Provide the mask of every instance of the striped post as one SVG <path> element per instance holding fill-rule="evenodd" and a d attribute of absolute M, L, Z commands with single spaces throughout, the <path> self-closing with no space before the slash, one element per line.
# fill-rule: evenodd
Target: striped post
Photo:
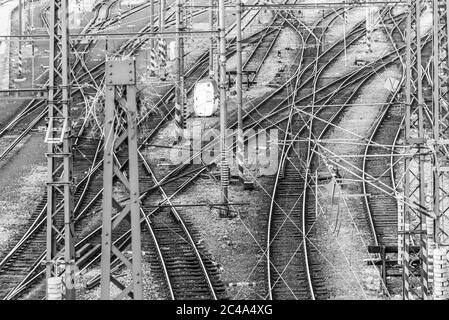
<path fill-rule="evenodd" d="M 157 67 L 156 62 L 156 57 L 155 42 L 154 37 L 152 34 L 150 41 L 150 76 L 155 76 L 156 68 Z M 153 33 L 156 29 L 155 28 L 155 8 L 154 1 L 156 0 L 150 0 L 150 29 Z"/>
<path fill-rule="evenodd" d="M 238 170 L 239 178 L 240 182 L 243 184 L 245 180 L 244 179 L 244 140 L 243 133 L 241 129 L 238 130 L 237 143 L 237 155 L 236 157 Z"/>
<path fill-rule="evenodd" d="M 20 46 L 18 53 L 18 78 L 21 79 L 23 74 L 23 56 L 21 47 Z"/>
<path fill-rule="evenodd" d="M 31 14 L 31 8 L 32 4 L 29 4 L 27 9 L 27 13 L 25 17 L 26 19 L 25 26 L 26 24 L 26 31 L 27 35 L 31 36 L 32 35 L 32 31 Z M 29 41 L 32 42 L 32 40 Z"/>
<path fill-rule="evenodd" d="M 156 62 L 156 52 L 154 47 L 151 47 L 150 52 L 150 67 L 151 75 L 153 76 L 155 75 L 156 67 L 157 67 Z"/>
<path fill-rule="evenodd" d="M 180 142 L 182 140 L 183 134 L 183 128 L 182 113 L 181 106 L 180 104 L 176 102 L 175 105 L 175 126 L 176 142 Z"/>
<path fill-rule="evenodd" d="M 436 248 L 433 255 L 434 261 L 434 285 L 433 296 L 434 300 L 445 300 L 449 299 L 449 264 L 447 255 L 448 251 L 447 248 L 442 247 L 440 248 Z"/>
<path fill-rule="evenodd" d="M 345 4 L 343 12 L 343 20 L 345 25 L 348 24 L 348 10 L 346 6 L 346 4 Z"/>
<path fill-rule="evenodd" d="M 186 28 L 192 29 L 193 27 L 193 0 L 186 0 L 188 3 L 189 9 L 187 11 L 187 15 L 186 13 L 187 19 L 187 23 L 185 25 L 188 27 Z"/>
<path fill-rule="evenodd" d="M 167 57 L 167 45 L 164 39 L 160 37 L 158 45 L 158 50 L 160 61 L 160 65 L 159 65 L 164 74 L 165 75 L 166 75 Z"/>
<path fill-rule="evenodd" d="M 32 33 L 32 28 L 30 24 L 28 23 L 27 22 L 26 29 L 27 35 L 31 35 Z"/>
<path fill-rule="evenodd" d="M 372 41 L 373 21 L 374 13 L 372 8 L 368 7 L 367 6 L 366 17 L 366 38 L 367 50 L 370 54 L 372 51 L 372 44 L 371 46 Z"/>
<path fill-rule="evenodd" d="M 343 32 L 344 48 L 345 66 L 347 66 L 347 52 L 346 35 L 346 26 L 348 23 L 348 10 L 346 6 L 346 4 L 344 1 L 343 19 L 344 23 L 343 24 Z"/>
<path fill-rule="evenodd" d="M 121 1 L 119 1 L 118 10 L 118 23 L 120 29 L 122 22 L 122 16 Z"/>
<path fill-rule="evenodd" d="M 428 297 L 429 288 L 428 281 L 428 253 L 427 238 L 427 234 L 421 234 L 420 236 L 421 250 L 421 260 L 422 266 L 421 275 L 422 293 L 423 299 L 427 299 Z M 425 217 L 421 216 L 422 222 L 421 224 L 423 232 L 427 230 L 426 221 Z"/>
<path fill-rule="evenodd" d="M 183 120 L 185 100 L 184 85 L 184 77 L 183 40 L 179 33 L 182 29 L 183 8 L 180 0 L 176 0 L 176 32 L 177 30 L 176 39 L 177 46 L 176 67 L 177 71 L 176 73 L 177 79 L 177 84 L 175 90 L 175 120 L 176 142 L 180 142 L 183 138 L 184 126 L 184 122 Z M 164 53 L 160 47 L 161 62 L 164 61 Z"/>
<path fill-rule="evenodd" d="M 183 23 L 185 27 L 186 26 L 187 28 L 189 21 L 188 22 L 189 18 L 189 12 L 188 12 L 189 10 L 187 9 L 184 15 L 183 16 L 183 21 L 184 19 Z M 188 8 L 190 6 L 190 1 L 188 0 L 184 0 L 184 5 L 183 3 L 184 8 Z"/>
<path fill-rule="evenodd" d="M 23 64 L 22 45 L 22 40 L 20 37 L 18 40 L 18 79 L 22 79 L 23 71 Z M 22 0 L 19 0 L 18 13 L 19 20 L 18 23 L 19 35 L 21 36 L 23 35 L 22 26 L 23 22 L 22 21 L 23 9 Z"/>
<path fill-rule="evenodd" d="M 241 15 L 242 11 L 241 4 L 241 0 L 236 0 L 236 35 L 237 43 L 236 41 L 237 61 L 237 76 L 236 83 L 238 122 L 237 149 L 236 160 L 238 169 L 239 179 L 242 184 L 244 184 L 244 148 L 243 125 L 243 108 L 242 85 L 242 32 Z"/>
<path fill-rule="evenodd" d="M 184 79 L 182 80 L 183 84 L 182 89 L 183 94 L 182 107 L 182 111 L 183 129 L 187 130 L 187 120 L 188 116 L 187 103 L 187 93 L 184 87 Z"/>
<path fill-rule="evenodd" d="M 404 213 L 403 196 L 399 193 L 397 197 L 398 219 L 398 253 L 397 260 L 399 265 L 403 265 L 404 253 L 404 237 L 401 236 L 405 230 L 404 229 L 404 224 L 405 220 Z"/>
<path fill-rule="evenodd" d="M 429 287 L 433 286 L 434 270 L 433 251 L 435 250 L 434 231 L 434 219 L 430 217 L 426 216 L 426 235 L 427 239 L 428 259 L 428 265 L 427 263 L 428 268 L 427 272 L 428 276 L 428 281 Z"/>
<path fill-rule="evenodd" d="M 160 60 L 160 65 L 159 63 L 160 71 L 164 73 L 161 77 L 161 80 L 165 80 L 167 73 L 166 68 L 167 62 L 167 45 L 165 41 L 162 37 L 162 35 L 160 35 L 158 45 L 158 52 Z M 160 0 L 159 3 L 159 31 L 161 32 L 165 31 L 166 0 Z"/>
<path fill-rule="evenodd" d="M 222 196 L 221 194 L 222 200 L 223 205 L 224 203 L 224 207 L 221 211 L 221 216 L 225 218 L 228 214 L 228 198 L 229 176 L 228 154 L 228 152 L 225 145 L 223 146 L 222 144 L 221 149 L 221 180 Z M 221 134 L 225 136 L 225 132 Z M 222 142 L 223 144 L 223 139 Z"/>
<path fill-rule="evenodd" d="M 403 299 L 406 300 L 410 300 L 411 297 L 410 286 L 410 233 L 409 235 L 410 229 L 410 225 L 408 221 L 407 220 L 404 224 L 403 243 L 404 241 L 403 264 Z"/>

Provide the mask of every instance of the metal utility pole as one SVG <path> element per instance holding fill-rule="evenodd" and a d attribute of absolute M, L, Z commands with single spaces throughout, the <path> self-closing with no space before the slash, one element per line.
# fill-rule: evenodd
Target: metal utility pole
<path fill-rule="evenodd" d="M 449 240 L 449 172 L 448 150 L 449 140 L 448 127 L 449 123 L 447 119 L 449 112 L 448 108 L 449 104 L 449 88 L 448 84 L 449 74 L 448 70 L 449 62 L 449 31 L 448 27 L 449 3 L 445 0 L 433 0 L 433 11 L 434 15 L 433 24 L 433 64 L 434 68 L 433 81 L 433 139 L 431 148 L 433 152 L 432 162 L 433 172 L 433 211 L 436 218 L 433 225 L 433 240 L 436 246 L 433 256 L 435 269 L 433 295 L 434 299 L 439 300 L 444 300 L 449 299 L 449 265 L 447 259 Z"/>
<path fill-rule="evenodd" d="M 244 145 L 243 126 L 243 122 L 242 118 L 243 116 L 242 79 L 242 26 L 241 19 L 242 11 L 241 0 L 236 0 L 236 29 L 237 37 L 236 35 L 237 44 L 236 42 L 237 60 L 237 75 L 236 82 L 237 104 L 238 130 L 237 143 L 237 155 L 236 157 L 239 175 L 240 182 L 244 185 Z"/>
<path fill-rule="evenodd" d="M 177 34 L 176 32 L 177 52 L 177 85 L 175 89 L 176 100 L 175 103 L 175 124 L 176 144 L 182 140 L 185 127 L 185 117 L 184 110 L 185 106 L 184 91 L 184 39 L 179 33 L 184 30 L 183 9 L 182 5 L 181 0 L 176 0 L 176 26 Z"/>
<path fill-rule="evenodd" d="M 416 0 L 413 8 L 411 0 L 409 0 L 409 9 L 407 17 L 406 50 L 406 109 L 405 126 L 406 154 L 414 153 L 414 156 L 405 158 L 404 197 L 405 198 L 403 235 L 404 239 L 403 270 L 403 299 L 428 299 L 428 267 L 426 225 L 426 218 L 428 211 L 425 199 L 426 189 L 424 171 L 426 140 L 424 134 L 424 103 L 422 86 L 423 82 L 423 76 L 421 64 L 421 43 L 420 24 L 421 0 Z M 411 263 L 410 254 L 410 246 L 412 242 L 419 243 L 421 248 L 419 257 L 420 261 L 419 270 L 415 270 Z M 420 286 L 422 290 L 416 290 Z M 418 278 L 414 275 L 418 273 Z"/>
<path fill-rule="evenodd" d="M 223 207 L 220 212 L 221 216 L 227 217 L 229 213 L 228 202 L 228 197 L 229 175 L 230 175 L 227 156 L 228 152 L 226 143 L 227 137 L 227 104 L 226 100 L 227 96 L 226 89 L 227 85 L 226 78 L 226 58 L 225 17 L 225 5 L 224 0 L 219 0 L 219 29 L 220 69 L 220 80 L 219 84 L 220 92 L 220 120 L 221 142 L 221 200 Z"/>
<path fill-rule="evenodd" d="M 50 11 L 49 66 L 48 117 L 48 126 L 45 140 L 48 144 L 48 151 L 46 155 L 48 160 L 47 209 L 46 272 L 47 279 L 59 277 L 56 264 L 62 258 L 64 262 L 64 275 L 65 299 L 71 300 L 76 298 L 74 283 L 75 277 L 74 273 L 75 261 L 73 211 L 72 148 L 72 127 L 70 114 L 69 57 L 68 0 L 55 0 L 51 2 Z M 63 219 L 58 218 L 63 215 Z"/>
<path fill-rule="evenodd" d="M 104 139 L 103 206 L 101 273 L 101 299 L 105 300 L 114 299 L 122 299 L 128 295 L 131 299 L 142 300 L 141 232 L 140 223 L 139 179 L 138 166 L 137 139 L 138 133 L 137 129 L 136 72 L 135 59 L 126 61 L 106 61 L 106 79 Z M 113 235 L 115 229 L 122 227 L 123 220 L 127 220 L 131 229 L 131 241 L 132 259 L 128 259 L 114 243 Z M 128 173 L 123 173 L 115 151 L 114 144 L 121 140 L 119 136 L 122 121 L 126 121 L 126 132 L 128 139 Z M 132 279 L 129 285 L 122 284 L 111 272 L 111 258 L 114 256 L 119 260 L 129 269 Z M 130 195 L 125 205 L 114 199 L 113 190 L 113 181 L 114 173 Z M 111 282 L 119 289 L 119 294 L 111 298 L 110 286 Z M 121 119 L 121 114 L 126 114 L 127 120 Z M 118 213 L 113 215 L 113 208 Z"/>

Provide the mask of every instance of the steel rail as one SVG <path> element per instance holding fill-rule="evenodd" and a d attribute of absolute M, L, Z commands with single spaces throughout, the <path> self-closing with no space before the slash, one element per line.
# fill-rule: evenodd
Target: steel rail
<path fill-rule="evenodd" d="M 293 144 L 287 145 L 286 140 L 288 137 L 289 128 L 291 127 L 292 116 L 292 112 L 290 112 L 286 129 L 286 133 L 284 137 L 284 142 L 280 159 L 280 163 L 277 171 L 271 197 L 270 207 L 268 216 L 267 241 L 266 248 L 267 270 L 268 299 L 273 300 L 273 286 L 271 280 L 272 277 L 271 272 L 271 246 L 272 240 L 271 236 L 273 224 L 273 214 L 276 196 L 280 178 L 284 168 L 287 156 Z M 309 285 L 309 290 L 313 300 L 315 296 L 307 260 L 305 261 L 306 267 L 306 274 Z M 327 29 L 334 20 L 332 19 L 324 28 L 317 42 L 322 39 Z M 327 16 L 317 22 L 312 29 L 312 32 L 317 29 L 319 25 L 329 17 Z M 305 41 L 306 44 L 311 38 L 312 33 L 309 32 Z M 319 51 L 317 47 L 315 61 L 317 61 L 319 57 Z M 304 256 L 308 254 L 305 245 L 304 247 Z M 299 90 L 295 88 L 293 95 Z M 298 86 L 297 81 L 295 86 Z M 305 215 L 305 211 L 304 211 L 303 218 Z M 303 45 L 303 52 L 305 50 Z M 303 226 L 303 233 L 305 229 Z M 331 64 L 331 61 L 327 62 Z"/>
<path fill-rule="evenodd" d="M 250 21 L 252 21 L 252 19 L 254 19 L 256 15 L 254 15 L 251 19 Z M 97 168 L 98 168 L 100 164 L 101 163 L 97 164 Z M 26 281 L 28 279 L 23 279 Z M 192 68 L 191 70 L 195 68 L 196 67 Z M 24 281 L 22 281 L 22 285 L 23 283 Z M 34 268 L 33 271 L 35 270 Z M 141 120 L 143 120 L 142 118 Z M 5 260 L 4 262 L 6 262 Z M 33 277 L 32 279 L 34 279 Z M 90 178 L 90 175 L 89 176 Z M 19 286 L 20 288 L 20 285 Z"/>

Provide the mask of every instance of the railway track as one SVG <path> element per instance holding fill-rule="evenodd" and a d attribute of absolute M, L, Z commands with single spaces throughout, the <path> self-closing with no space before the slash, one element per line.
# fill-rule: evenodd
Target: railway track
<path fill-rule="evenodd" d="M 398 242 L 398 222 L 397 218 L 398 210 L 396 195 L 397 190 L 396 171 L 400 158 L 397 154 L 398 150 L 402 150 L 399 142 L 403 134 L 403 129 L 405 121 L 404 106 L 397 103 L 397 98 L 402 89 L 402 85 L 406 78 L 405 73 L 405 68 L 402 68 L 402 76 L 397 89 L 391 95 L 389 103 L 385 105 L 369 136 L 366 140 L 366 145 L 363 151 L 363 159 L 357 175 L 361 178 L 363 193 L 368 194 L 364 198 L 364 211 L 369 223 L 374 245 L 396 246 Z M 404 27 L 405 20 L 402 20 L 392 26 L 387 27 L 384 23 L 384 30 L 387 34 L 398 55 L 405 42 Z M 429 34 L 422 37 L 422 52 L 428 51 L 431 44 Z M 424 71 L 428 68 L 430 61 L 423 56 Z M 384 283 L 386 292 L 392 289 L 388 283 Z M 388 12 L 390 16 L 393 9 Z"/>
<path fill-rule="evenodd" d="M 99 180 L 98 177 L 101 177 L 101 172 L 97 171 L 101 161 L 95 163 L 95 159 L 100 159 L 101 155 L 98 151 L 101 145 L 93 143 L 90 147 L 90 152 L 84 150 L 80 153 L 86 161 L 86 165 L 81 169 L 86 169 L 90 173 L 82 179 L 81 184 L 85 185 L 79 188 L 75 196 L 79 195 L 78 204 L 76 208 L 79 208 L 79 214 L 75 216 L 77 219 L 88 212 L 90 210 L 95 212 L 95 205 L 98 205 L 98 194 L 101 194 L 101 190 L 98 185 Z M 28 270 L 31 270 L 15 288 L 5 297 L 9 299 L 18 296 L 24 292 L 26 287 L 30 285 L 32 280 L 33 282 L 43 275 L 43 271 L 38 272 L 38 265 L 43 258 L 43 254 L 33 263 L 25 263 L 29 266 Z M 7 262 L 3 261 L 2 266 L 7 268 L 11 261 L 16 260 L 14 257 L 22 256 L 22 251 L 25 246 L 23 246 L 24 240 L 19 247 L 21 249 L 12 250 L 15 252 L 7 257 Z M 42 214 L 40 222 L 36 219 L 27 235 L 27 241 L 33 238 L 30 236 L 35 233 L 37 230 L 36 226 L 42 225 L 44 218 Z M 154 119 L 153 124 L 153 130 L 162 125 L 162 122 L 157 122 L 162 119 Z M 82 138 L 78 138 L 79 144 L 78 148 L 86 148 L 86 143 Z M 178 291 L 174 290 L 174 295 L 179 296 L 182 294 Z M 220 286 L 216 284 L 218 293 L 220 297 Z M 77 234 L 83 234 L 83 229 L 82 227 L 77 231 L 81 231 Z M 162 230 L 158 235 L 163 239 L 164 239 Z M 193 72 L 197 72 L 198 66 L 193 68 Z M 99 192 L 92 192 L 93 189 L 100 190 Z M 168 93 L 164 98 L 169 99 L 169 93 Z M 89 195 L 83 199 L 82 195 Z M 84 241 L 80 241 L 80 245 L 85 243 Z M 141 188 L 147 190 L 148 186 Z M 192 295 L 186 295 L 192 299 Z M 128 45 L 126 49 L 131 49 Z M 96 154 L 92 158 L 91 154 Z M 200 59 L 200 62 L 204 62 L 203 60 Z M 202 70 L 198 73 L 202 74 Z M 91 243 L 88 247 L 92 247 Z M 214 280 L 215 284 L 218 280 Z M 91 233 L 92 236 L 95 232 Z M 215 292 L 212 296 L 216 295 Z M 96 175 L 93 175 L 94 171 Z M 82 250 L 85 247 L 81 247 Z"/>
<path fill-rule="evenodd" d="M 332 96 L 334 94 L 330 93 L 332 92 L 332 90 L 328 90 L 331 92 L 327 92 L 329 93 L 327 94 Z M 354 76 L 354 75 L 353 74 L 353 76 Z"/>
<path fill-rule="evenodd" d="M 225 298 L 224 288 L 219 278 L 217 269 L 201 245 L 198 245 L 198 231 L 172 207 L 169 211 L 154 209 L 156 203 L 170 203 L 170 199 L 180 193 L 208 169 L 202 167 L 191 166 L 175 168 L 169 173 L 162 170 L 153 171 L 143 154 L 140 154 L 140 172 L 146 173 L 142 176 L 141 190 L 151 190 L 143 194 L 142 225 L 144 226 L 144 250 L 151 252 L 150 257 L 152 263 L 160 268 L 159 275 L 168 285 L 167 296 L 173 299 L 193 298 Z M 365 73 L 347 75 L 324 87 L 319 87 L 319 76 L 327 64 L 325 61 L 330 56 L 332 62 L 342 50 L 341 42 L 322 53 L 316 50 L 316 54 L 303 54 L 298 58 L 298 65 L 306 66 L 303 70 L 293 74 L 290 82 L 245 114 L 245 124 L 248 127 L 268 128 L 273 125 L 286 127 L 289 122 L 292 132 L 300 132 L 304 126 L 304 117 L 290 116 L 288 106 L 294 101 L 299 103 L 342 103 L 338 99 L 353 99 L 355 93 L 348 94 L 359 87 L 359 83 L 362 83 L 373 74 L 366 67 Z M 93 258 L 85 259 L 84 264 L 79 266 L 84 269 L 95 264 L 101 256 L 97 253 L 99 247 L 98 229 L 86 228 L 91 220 L 98 219 L 100 209 L 99 199 L 101 199 L 101 142 L 79 136 L 77 144 L 80 169 L 75 175 L 80 182 L 74 197 L 79 201 L 75 210 L 77 219 L 81 222 L 77 226 L 77 249 L 85 253 L 82 258 L 92 255 Z M 302 221 L 302 234 L 308 234 L 313 223 L 313 215 L 306 214 L 307 211 L 313 212 L 313 206 L 310 206 L 313 197 L 308 189 L 309 176 L 293 172 L 295 163 L 301 165 L 302 159 L 290 154 L 295 146 L 292 146 L 281 158 L 285 163 L 283 170 L 278 176 L 291 176 L 292 181 L 283 180 L 279 182 L 280 195 L 286 192 L 287 196 L 292 195 L 292 187 L 295 183 L 303 185 L 302 209 L 297 209 L 292 197 L 285 203 L 293 209 L 292 219 Z M 12 290 L 11 287 L 1 293 L 7 292 L 4 297 L 8 299 L 17 298 L 28 292 L 32 283 L 39 282 L 41 287 L 38 296 L 42 296 L 42 268 L 39 265 L 44 256 L 38 254 L 42 252 L 42 244 L 35 247 L 21 247 L 8 258 L 9 264 L 0 263 L 0 271 L 5 265 L 12 270 L 23 272 L 19 256 L 23 255 L 23 250 L 31 248 L 34 253 L 32 264 L 27 261 L 25 266 L 32 266 L 25 276 L 21 275 L 19 281 L 15 281 Z M 148 144 L 165 122 L 169 120 L 173 111 L 171 107 L 158 117 L 154 117 L 149 122 L 146 114 L 139 125 L 144 133 L 140 139 L 141 145 Z M 257 73 L 266 57 L 271 51 L 277 32 L 266 33 L 263 50 L 259 50 L 250 58 L 258 63 L 253 63 Z M 309 270 L 309 283 L 313 283 L 309 293 L 297 292 L 294 297 L 304 297 L 306 295 L 321 297 L 327 294 L 319 288 L 320 280 L 313 278 L 310 273 L 319 273 L 319 266 L 311 264 L 312 271 Z M 188 78 L 190 87 L 207 72 L 207 55 L 203 55 Z M 77 74 L 77 80 L 95 77 L 102 78 L 99 64 L 88 72 L 81 66 Z M 136 50 L 142 44 L 140 40 L 129 41 L 123 46 L 123 52 Z M 355 42 L 363 33 L 362 26 L 356 27 L 348 36 Z M 126 229 L 116 236 L 123 250 L 127 244 Z M 164 104 L 174 98 L 170 88 L 159 103 Z M 284 21 L 294 28 L 299 29 L 297 22 L 286 14 Z M 286 295 L 285 289 L 274 286 L 275 297 Z M 316 126 L 314 134 L 322 135 L 328 127 Z M 309 254 L 317 254 L 312 249 L 301 258 L 307 260 Z M 44 216 L 35 219 L 33 225 L 43 222 Z M 286 234 L 285 242 L 298 236 Z M 307 250 L 308 245 L 304 236 L 301 241 L 305 244 L 302 250 Z M 301 146 L 312 160 L 311 150 Z M 302 261 L 294 266 L 309 265 L 308 261 Z M 391 60 L 380 61 L 378 64 L 383 66 Z M 327 17 L 329 25 L 333 21 L 330 13 Z M 257 47 L 256 37 L 249 37 Z M 294 84 L 293 94 L 287 88 Z M 93 286 L 99 281 L 95 278 L 90 285 Z M 285 263 L 283 259 L 276 259 L 279 263 Z M 374 64 L 370 66 L 376 71 L 377 66 Z M 333 115 L 327 114 L 330 119 L 335 119 Z M 274 229 L 276 234 L 282 228 Z M 121 162 L 126 169 L 126 161 Z M 187 274 L 182 268 L 188 268 Z M 288 232 L 295 232 L 291 227 Z M 82 132 L 83 126 L 77 131 Z M 121 267 L 117 264 L 117 270 Z M 294 227 L 296 223 L 289 226 Z M 298 275 L 292 277 L 297 279 Z"/>
<path fill-rule="evenodd" d="M 311 111 L 303 112 L 302 117 L 292 112 L 289 116 L 289 130 L 292 142 L 284 141 L 279 168 L 275 182 L 270 213 L 267 246 L 267 263 L 269 298 L 278 299 L 318 299 L 326 297 L 327 293 L 323 286 L 323 280 L 320 276 L 320 266 L 312 259 L 319 253 L 310 240 L 313 236 L 313 227 L 316 209 L 316 202 L 313 188 L 314 182 L 312 173 L 318 169 L 319 165 L 316 146 L 311 141 L 315 139 L 321 139 L 332 126 L 337 124 L 346 106 L 353 101 L 364 84 L 380 70 L 393 62 L 390 57 L 390 61 L 379 59 L 381 64 L 374 69 L 357 70 L 357 75 L 343 91 L 336 95 L 332 94 L 323 99 L 322 92 L 317 91 L 319 79 L 315 78 L 313 89 L 316 94 L 312 94 L 308 99 L 313 103 L 321 106 L 332 105 L 342 107 L 332 108 L 322 108 L 315 111 L 310 108 L 303 108 Z M 305 121 L 309 121 L 311 115 L 318 118 L 310 123 L 309 132 L 305 132 L 306 125 Z M 300 97 L 299 101 L 304 101 L 303 105 L 307 104 L 307 100 Z M 346 79 L 340 85 L 345 84 Z"/>
<path fill-rule="evenodd" d="M 397 245 L 397 203 L 395 198 L 388 194 L 374 187 L 372 183 L 376 184 L 377 180 L 386 185 L 394 189 L 394 167 L 393 163 L 394 155 L 393 149 L 385 146 L 392 146 L 396 143 L 399 136 L 403 119 L 403 106 L 394 103 L 405 78 L 405 71 L 403 68 L 401 82 L 398 87 L 392 95 L 389 102 L 385 107 L 373 128 L 364 151 L 364 155 L 362 163 L 362 181 L 363 193 L 371 195 L 368 197 L 364 197 L 366 215 L 371 227 L 371 231 L 375 245 Z M 405 39 L 403 33 L 405 18 L 403 20 L 395 23 L 391 29 L 384 28 L 384 31 L 388 36 L 393 47 L 397 50 L 398 44 L 403 43 Z M 368 179 L 368 175 L 373 182 L 367 183 Z M 390 157 L 385 157 L 385 153 L 390 153 Z M 387 14 L 391 16 L 392 7 Z M 390 170 L 384 169 L 391 165 Z"/>

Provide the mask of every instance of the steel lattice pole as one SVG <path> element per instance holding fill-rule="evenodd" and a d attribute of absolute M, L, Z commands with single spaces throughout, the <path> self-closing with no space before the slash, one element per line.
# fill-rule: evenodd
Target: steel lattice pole
<path fill-rule="evenodd" d="M 69 49 L 68 10 L 68 0 L 57 0 L 52 2 L 50 9 L 49 77 L 48 110 L 48 129 L 46 138 L 48 146 L 47 220 L 47 249 L 46 253 L 47 271 L 47 278 L 60 276 L 55 271 L 54 266 L 59 258 L 63 257 L 65 268 L 65 299 L 76 299 L 74 265 L 75 261 L 74 238 L 73 209 L 72 150 L 71 142 L 72 136 L 70 114 L 69 61 Z M 56 230 L 63 230 L 63 239 L 59 238 Z M 63 198 L 61 206 L 56 206 L 57 199 Z M 63 225 L 56 219 L 63 214 Z M 63 245 L 58 244 L 63 241 Z M 56 136 L 60 135 L 61 139 Z"/>
<path fill-rule="evenodd" d="M 449 5 L 447 1 L 437 0 L 433 0 L 433 11 L 434 15 L 433 24 L 433 59 L 434 63 L 433 82 L 433 155 L 432 163 L 433 167 L 433 210 L 435 217 L 433 228 L 433 236 L 436 246 L 433 251 L 434 275 L 433 297 L 437 300 L 444 300 L 449 299 L 449 264 L 447 259 L 447 255 L 449 243 L 449 187 L 448 182 L 449 164 L 447 160 L 449 139 L 448 130 L 449 124 L 447 120 L 449 101 L 449 73 L 448 69 L 449 63 L 449 29 L 447 25 L 449 18 Z"/>
<path fill-rule="evenodd" d="M 142 300 L 143 289 L 142 285 L 141 244 L 139 185 L 137 138 L 138 140 L 136 88 L 136 72 L 135 59 L 126 61 L 106 61 L 106 77 L 104 142 L 103 198 L 101 276 L 101 296 L 102 300 L 115 299 L 124 299 L 127 295 L 136 300 Z M 132 260 L 125 256 L 122 252 L 123 248 L 118 247 L 113 238 L 114 230 L 121 227 L 121 223 L 126 217 L 131 229 L 131 240 Z M 114 146 L 120 139 L 119 135 L 127 135 L 128 149 L 128 174 L 121 172 L 121 165 L 117 163 Z M 121 282 L 111 271 L 112 257 L 114 256 L 123 264 L 124 268 L 128 268 L 132 281 L 125 283 Z M 126 203 L 120 204 L 114 197 L 113 187 L 114 183 L 114 173 L 130 195 Z M 110 287 L 111 282 L 118 288 L 119 293 L 112 298 Z M 126 127 L 125 134 L 116 128 Z M 126 114 L 126 119 L 121 119 L 120 114 Z M 119 212 L 113 216 L 113 208 Z M 121 121 L 126 121 L 126 125 L 122 125 Z"/>
<path fill-rule="evenodd" d="M 408 7 L 406 43 L 406 108 L 405 127 L 406 153 L 414 151 L 414 156 L 405 158 L 404 195 L 406 202 L 404 206 L 404 236 L 403 287 L 404 299 L 411 299 L 415 297 L 426 299 L 428 296 L 427 251 L 426 218 L 428 210 L 425 200 L 425 180 L 424 167 L 425 159 L 423 154 L 426 143 L 424 132 L 424 101 L 422 93 L 422 87 L 423 75 L 422 71 L 420 22 L 421 8 L 421 0 L 410 1 Z M 414 289 L 414 274 L 411 267 L 410 246 L 413 238 L 420 244 L 420 268 L 419 281 L 421 285 L 421 293 Z"/>

